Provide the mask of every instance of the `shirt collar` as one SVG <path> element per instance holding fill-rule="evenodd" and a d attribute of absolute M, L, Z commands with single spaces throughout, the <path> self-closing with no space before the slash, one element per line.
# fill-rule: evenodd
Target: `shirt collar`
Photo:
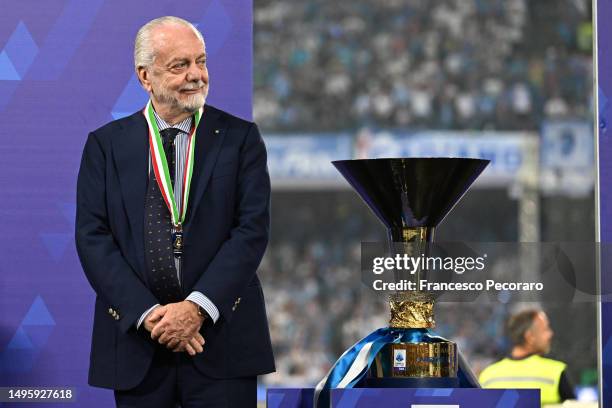
<path fill-rule="evenodd" d="M 511 353 L 507 356 L 508 359 L 516 361 L 524 360 L 529 358 L 535 355 L 537 354 L 535 353 L 530 353 L 524 356 L 520 357 L 513 357 Z"/>
<path fill-rule="evenodd" d="M 175 128 L 179 129 L 183 133 L 189 134 L 192 124 L 193 116 L 191 115 L 182 121 L 172 126 L 165 121 L 159 116 L 155 110 L 153 110 L 155 118 L 158 128 L 160 132 L 168 128 Z"/>

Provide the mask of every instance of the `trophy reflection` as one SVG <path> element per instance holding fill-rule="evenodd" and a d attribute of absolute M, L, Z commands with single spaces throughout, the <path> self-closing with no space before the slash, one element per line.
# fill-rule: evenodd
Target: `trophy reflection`
<path fill-rule="evenodd" d="M 489 160 L 454 158 L 400 158 L 396 159 L 373 159 L 333 161 L 334 165 L 387 228 L 391 254 L 401 252 L 418 256 L 427 252 L 427 244 L 433 242 L 435 229 L 461 198 L 488 164 Z M 463 377 L 470 368 L 461 369 L 456 344 L 433 334 L 430 330 L 435 327 L 434 312 L 434 298 L 427 292 L 412 291 L 391 293 L 389 300 L 391 316 L 389 326 L 394 341 L 387 343 L 378 351 L 359 386 L 369 387 L 462 387 L 471 382 Z M 418 281 L 426 278 L 426 270 L 420 269 L 414 274 L 396 272 L 395 280 L 404 279 Z"/>

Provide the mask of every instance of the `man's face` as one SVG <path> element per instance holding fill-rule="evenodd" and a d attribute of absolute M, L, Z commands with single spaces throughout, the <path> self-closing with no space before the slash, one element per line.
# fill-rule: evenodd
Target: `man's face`
<path fill-rule="evenodd" d="M 552 338 L 554 333 L 550 327 L 548 319 L 545 313 L 541 312 L 535 317 L 531 327 L 526 334 L 526 338 L 533 353 L 542 354 L 546 354 L 550 351 Z"/>
<path fill-rule="evenodd" d="M 195 112 L 204 105 L 208 90 L 209 79 L 206 64 L 206 57 L 204 45 L 189 27 L 178 25 L 164 25 L 154 30 L 152 40 L 155 51 L 155 60 L 151 67 L 147 68 L 149 83 L 149 91 L 158 108 L 167 109 L 173 112 Z"/>

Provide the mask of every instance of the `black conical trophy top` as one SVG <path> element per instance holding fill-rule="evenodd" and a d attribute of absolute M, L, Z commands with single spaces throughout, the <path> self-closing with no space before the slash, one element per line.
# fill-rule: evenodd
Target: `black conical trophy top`
<path fill-rule="evenodd" d="M 490 160 L 458 158 L 388 158 L 380 159 L 343 160 L 332 162 L 335 166 L 373 211 L 388 228 L 423 227 L 436 227 L 452 209 L 488 164 Z"/>

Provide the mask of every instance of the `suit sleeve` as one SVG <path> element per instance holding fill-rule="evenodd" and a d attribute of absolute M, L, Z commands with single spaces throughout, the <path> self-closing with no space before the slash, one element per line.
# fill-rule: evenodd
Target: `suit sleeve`
<path fill-rule="evenodd" d="M 230 321 L 235 300 L 242 295 L 248 284 L 253 278 L 263 256 L 268 242 L 270 218 L 270 180 L 267 168 L 267 155 L 264 143 L 256 125 L 252 123 L 241 148 L 239 170 L 237 181 L 237 205 L 235 211 L 236 222 L 230 233 L 230 237 L 225 241 L 208 267 L 193 287 L 193 291 L 199 291 L 212 301 L 225 321 Z"/>
<path fill-rule="evenodd" d="M 139 278 L 123 256 L 113 237 L 113 233 L 109 225 L 106 201 L 106 158 L 104 150 L 95 134 L 90 133 L 84 149 L 77 182 L 77 207 L 75 236 L 77 251 L 86 277 L 97 294 L 119 313 L 120 317 L 117 323 L 124 333 L 134 326 L 143 312 L 159 302 Z"/>

